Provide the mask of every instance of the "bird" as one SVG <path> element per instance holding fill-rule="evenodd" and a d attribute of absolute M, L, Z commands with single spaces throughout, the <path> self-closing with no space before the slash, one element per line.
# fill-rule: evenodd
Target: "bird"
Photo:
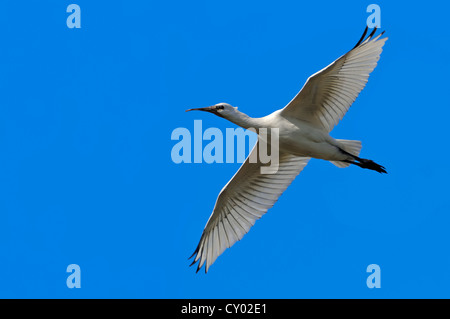
<path fill-rule="evenodd" d="M 385 168 L 371 160 L 360 158 L 361 142 L 354 140 L 335 139 L 328 134 L 343 117 L 367 83 L 370 74 L 376 66 L 387 38 L 382 38 L 384 31 L 376 36 L 376 26 L 367 37 L 368 27 L 366 27 L 362 36 L 352 49 L 318 72 L 310 76 L 296 96 L 283 108 L 261 118 L 252 118 L 227 103 L 219 103 L 212 106 L 200 108 L 192 108 L 185 111 L 202 111 L 211 113 L 223 118 L 245 129 L 278 128 L 278 144 L 279 158 L 278 171 L 273 174 L 262 174 L 260 169 L 263 165 L 260 160 L 255 163 L 249 160 L 257 151 L 260 138 L 247 158 L 232 178 L 219 193 L 213 211 L 206 224 L 194 253 L 188 258 L 193 258 L 191 266 L 198 262 L 196 273 L 204 266 L 206 274 L 210 267 L 222 253 L 244 237 L 257 220 L 268 211 L 307 164 L 311 158 L 326 160 L 341 168 L 354 165 L 381 173 L 387 173 Z"/>

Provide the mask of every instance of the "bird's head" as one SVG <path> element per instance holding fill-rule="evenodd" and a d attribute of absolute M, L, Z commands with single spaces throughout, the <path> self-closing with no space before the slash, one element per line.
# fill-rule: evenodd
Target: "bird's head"
<path fill-rule="evenodd" d="M 225 118 L 229 118 L 233 116 L 237 111 L 237 107 L 234 107 L 227 103 L 219 103 L 212 106 L 201 108 L 194 108 L 186 110 L 186 112 L 191 111 L 196 111 L 194 110 L 200 111 L 204 111 L 209 112 L 221 117 Z"/>

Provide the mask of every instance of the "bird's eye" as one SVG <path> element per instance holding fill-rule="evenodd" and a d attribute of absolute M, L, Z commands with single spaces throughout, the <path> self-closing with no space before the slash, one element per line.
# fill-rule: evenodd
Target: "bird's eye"
<path fill-rule="evenodd" d="M 224 109 L 224 106 L 222 105 L 220 105 L 215 108 L 217 109 Z"/>

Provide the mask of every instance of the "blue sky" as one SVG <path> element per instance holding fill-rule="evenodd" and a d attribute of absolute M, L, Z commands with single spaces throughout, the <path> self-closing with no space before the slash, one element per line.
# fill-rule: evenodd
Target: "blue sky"
<path fill-rule="evenodd" d="M 219 257 L 206 275 L 189 266 L 188 258 L 194 250 L 218 194 L 241 164 L 176 164 L 171 161 L 172 131 L 181 126 L 192 130 L 195 119 L 203 120 L 203 127 L 229 128 L 235 125 L 207 113 L 184 113 L 187 108 L 229 102 L 251 116 L 263 116 L 286 105 L 310 76 L 353 47 L 363 32 L 370 2 L 296 1 L 76 1 L 81 9 L 81 29 L 69 29 L 66 24 L 68 1 L 4 1 L 0 11 L 0 32 L 3 45 L 0 54 L 0 298 L 411 298 L 450 297 L 449 211 L 448 86 L 450 43 L 445 23 L 450 7 L 445 1 L 435 5 L 415 1 L 376 1 L 381 9 L 381 26 L 389 37 L 380 60 L 367 85 L 342 122 L 332 131 L 332 137 L 363 140 L 362 156 L 383 164 L 390 174 L 382 175 L 355 167 L 340 169 L 324 161 L 312 160 L 275 205 L 243 239 Z M 377 263 L 381 270 L 381 289 L 368 289 L 366 266 Z M 66 286 L 68 264 L 81 266 L 81 288 L 70 289 Z"/>

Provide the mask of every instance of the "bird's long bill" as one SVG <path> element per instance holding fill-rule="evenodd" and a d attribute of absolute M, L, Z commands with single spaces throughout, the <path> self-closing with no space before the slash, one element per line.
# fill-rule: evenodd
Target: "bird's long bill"
<path fill-rule="evenodd" d="M 191 111 L 204 111 L 211 112 L 213 109 L 213 107 L 211 106 L 207 107 L 201 108 L 194 108 L 186 110 L 186 112 Z"/>

